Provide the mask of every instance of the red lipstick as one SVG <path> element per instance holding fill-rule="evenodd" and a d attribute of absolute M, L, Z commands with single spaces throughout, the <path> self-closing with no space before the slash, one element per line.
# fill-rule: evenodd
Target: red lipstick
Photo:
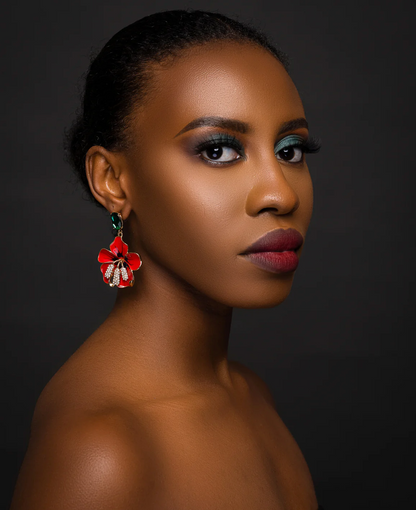
<path fill-rule="evenodd" d="M 303 237 L 296 229 L 277 229 L 269 232 L 260 238 L 241 254 L 246 257 L 254 264 L 263 269 L 276 273 L 287 273 L 296 270 L 299 261 L 298 256 L 295 252 L 303 243 Z"/>

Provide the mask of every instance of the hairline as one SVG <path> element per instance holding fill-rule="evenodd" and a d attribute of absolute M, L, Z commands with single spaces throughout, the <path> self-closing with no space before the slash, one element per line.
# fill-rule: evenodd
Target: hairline
<path fill-rule="evenodd" d="M 189 58 L 195 50 L 201 51 L 209 45 L 232 45 L 249 46 L 262 50 L 273 57 L 283 68 L 289 75 L 287 67 L 270 49 L 264 46 L 259 42 L 243 37 L 239 39 L 231 37 L 223 38 L 191 44 L 183 48 L 178 48 L 171 53 L 160 60 L 155 59 L 147 63 L 146 68 L 147 79 L 145 88 L 140 92 L 141 96 L 140 101 L 135 100 L 135 94 L 132 94 L 132 103 L 128 112 L 123 120 L 124 127 L 123 130 L 123 136 L 124 144 L 120 147 L 108 150 L 128 150 L 133 146 L 134 142 L 131 130 L 133 118 L 142 111 L 152 99 L 159 89 L 161 88 L 157 86 L 155 78 L 158 73 L 163 74 L 163 71 L 169 69 L 175 65 L 179 60 Z"/>

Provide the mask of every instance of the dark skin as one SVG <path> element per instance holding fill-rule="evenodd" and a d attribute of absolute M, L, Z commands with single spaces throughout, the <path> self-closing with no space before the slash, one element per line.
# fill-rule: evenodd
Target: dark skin
<path fill-rule="evenodd" d="M 312 185 L 305 159 L 295 164 L 280 160 L 273 150 L 277 140 L 291 133 L 307 137 L 307 128 L 300 126 L 278 134 L 289 121 L 305 118 L 298 92 L 281 64 L 265 50 L 249 44 L 214 43 L 188 50 L 168 66 L 156 68 L 150 99 L 133 113 L 130 124 L 131 149 L 113 153 L 98 145 L 89 149 L 85 166 L 93 195 L 110 212 L 119 211 L 125 220 L 125 242 L 143 258 L 143 267 L 135 273 L 136 283 L 132 288 L 118 290 L 116 303 L 108 318 L 55 375 L 41 395 L 35 411 L 29 448 L 18 481 L 11 510 L 116 510 L 230 510 L 316 510 L 318 506 L 309 471 L 298 446 L 276 412 L 271 394 L 263 381 L 249 369 L 228 359 L 227 352 L 233 306 L 252 308 L 276 306 L 289 294 L 294 273 L 277 274 L 257 267 L 242 254 L 247 247 L 270 230 L 294 228 L 305 236 L 312 212 Z M 223 146 L 222 166 L 208 157 L 211 153 L 193 150 L 201 138 L 224 132 L 236 137 L 244 148 L 243 154 Z M 247 124 L 246 130 L 207 126 L 182 131 L 191 121 L 206 116 L 233 119 Z"/>

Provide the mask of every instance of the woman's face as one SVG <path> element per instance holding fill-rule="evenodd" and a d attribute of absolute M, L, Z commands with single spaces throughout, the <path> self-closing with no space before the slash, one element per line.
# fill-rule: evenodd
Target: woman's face
<path fill-rule="evenodd" d="M 262 241 L 253 254 L 247 254 L 248 248 L 263 236 L 277 229 L 293 229 L 305 237 L 312 211 L 312 186 L 309 172 L 300 146 L 309 138 L 303 107 L 296 88 L 281 64 L 267 51 L 249 44 L 227 43 L 214 43 L 188 50 L 171 65 L 157 69 L 148 101 L 134 113 L 131 128 L 134 140 L 133 147 L 124 155 L 127 172 L 125 191 L 132 208 L 128 222 L 127 239 L 143 260 L 142 272 L 158 270 L 168 280 L 173 279 L 215 301 L 229 306 L 257 308 L 276 305 L 286 298 L 290 290 L 302 242 L 296 232 L 276 232 Z"/>

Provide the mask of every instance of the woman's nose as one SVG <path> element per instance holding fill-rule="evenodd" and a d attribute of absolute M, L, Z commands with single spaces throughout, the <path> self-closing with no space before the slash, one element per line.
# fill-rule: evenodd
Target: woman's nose
<path fill-rule="evenodd" d="M 275 157 L 272 160 L 264 161 L 258 163 L 253 170 L 254 177 L 252 187 L 247 197 L 246 206 L 246 211 L 249 216 L 256 216 L 264 212 L 269 212 L 278 215 L 285 215 L 295 212 L 299 206 L 299 198 L 291 182 L 287 178 L 282 168 L 283 167 Z M 288 168 L 287 172 L 295 171 Z"/>

